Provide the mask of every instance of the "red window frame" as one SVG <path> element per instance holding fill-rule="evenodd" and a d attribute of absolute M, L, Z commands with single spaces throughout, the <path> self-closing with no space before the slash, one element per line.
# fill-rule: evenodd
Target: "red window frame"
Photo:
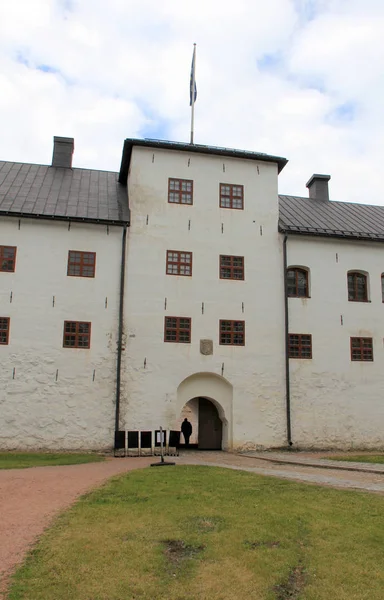
<path fill-rule="evenodd" d="M 351 361 L 364 361 L 373 362 L 373 339 L 369 337 L 351 337 L 350 339 Z"/>
<path fill-rule="evenodd" d="M 192 276 L 192 252 L 172 250 L 167 250 L 166 259 L 166 274 L 171 275 Z"/>
<path fill-rule="evenodd" d="M 287 297 L 304 297 L 309 298 L 308 272 L 306 269 L 292 267 L 287 269 Z M 289 274 L 294 272 L 294 281 L 289 281 Z M 304 280 L 304 290 L 302 290 L 302 282 L 298 281 L 301 276 Z"/>
<path fill-rule="evenodd" d="M 7 345 L 9 344 L 10 322 L 10 318 L 8 317 L 0 317 L 0 345 Z"/>
<path fill-rule="evenodd" d="M 368 279 L 366 274 L 356 271 L 349 271 L 347 275 L 348 301 L 355 302 L 368 302 Z M 359 289 L 359 279 L 362 279 L 364 282 L 363 294 L 361 294 L 361 289 Z"/>
<path fill-rule="evenodd" d="M 95 276 L 96 252 L 80 251 L 70 250 L 68 254 L 67 276 L 80 277 L 94 278 Z"/>
<path fill-rule="evenodd" d="M 16 255 L 17 247 L 13 246 L 0 246 L 0 272 L 15 272 Z M 6 256 L 10 253 L 13 256 Z"/>
<path fill-rule="evenodd" d="M 225 319 L 219 321 L 219 341 L 220 345 L 224 345 L 245 346 L 245 321 L 237 320 L 223 320 Z"/>
<path fill-rule="evenodd" d="M 244 186 L 236 184 L 220 183 L 220 201 L 219 203 L 221 208 L 225 208 L 239 210 L 244 210 Z M 239 206 L 236 204 L 242 204 Z"/>
<path fill-rule="evenodd" d="M 220 255 L 219 264 L 220 262 L 219 271 L 220 275 L 220 279 L 231 280 L 244 280 L 244 257 L 240 256 L 224 255 Z"/>
<path fill-rule="evenodd" d="M 71 348 L 88 349 L 90 348 L 91 334 L 91 322 L 73 321 L 64 321 L 63 340 L 63 348 Z M 87 331 L 83 331 L 85 325 L 86 327 Z M 75 343 L 67 343 L 72 341 Z"/>
<path fill-rule="evenodd" d="M 289 335 L 289 348 L 288 352 L 289 358 L 302 359 L 312 359 L 312 334 L 298 334 L 294 333 Z"/>
<path fill-rule="evenodd" d="M 174 178 L 168 178 L 168 203 L 174 204 L 191 205 L 193 204 L 193 180 L 180 179 Z M 189 199 L 191 201 L 182 201 Z"/>
<path fill-rule="evenodd" d="M 179 343 L 191 343 L 191 318 L 187 317 L 182 317 L 166 316 L 164 319 L 164 342 Z"/>

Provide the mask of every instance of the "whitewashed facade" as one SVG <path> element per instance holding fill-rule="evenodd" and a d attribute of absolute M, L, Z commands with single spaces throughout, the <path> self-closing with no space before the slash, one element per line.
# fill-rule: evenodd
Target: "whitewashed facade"
<path fill-rule="evenodd" d="M 193 424 L 192 443 L 208 448 L 210 431 L 221 448 L 236 451 L 292 445 L 301 448 L 377 448 L 384 447 L 383 304 L 381 275 L 384 271 L 384 247 L 378 231 L 376 242 L 350 232 L 349 239 L 339 232 L 311 234 L 282 224 L 277 183 L 284 159 L 221 149 L 172 144 L 130 140 L 128 154 L 124 148 L 119 190 L 114 189 L 113 173 L 97 178 L 97 172 L 80 173 L 69 164 L 61 172 L 60 153 L 57 166 L 48 168 L 53 190 L 60 187 L 62 214 L 45 204 L 45 214 L 36 214 L 40 191 L 23 209 L 14 208 L 8 186 L 3 194 L 2 166 L 0 162 L 0 247 L 17 246 L 15 272 L 0 271 L 0 318 L 10 318 L 9 343 L 0 344 L 0 449 L 111 449 L 115 429 L 128 430 L 178 429 L 185 415 Z M 90 348 L 63 347 L 63 328 L 64 321 L 91 322 Z M 287 266 L 308 271 L 308 297 L 285 298 L 284 247 Z M 95 277 L 67 276 L 68 251 L 96 252 Z M 287 333 L 312 336 L 312 358 L 289 358 L 289 373 L 286 369 Z M 165 341 L 165 319 L 169 317 L 191 318 L 190 343 Z M 220 345 L 220 319 L 245 322 L 245 345 Z M 348 301 L 347 275 L 350 270 L 367 274 L 368 302 Z M 167 274 L 167 254 L 169 250 L 192 253 L 192 276 Z M 169 178 L 193 181 L 193 204 L 169 202 Z M 244 257 L 244 280 L 220 279 L 220 255 Z M 220 184 L 243 185 L 243 209 L 220 208 Z M 373 338 L 373 361 L 351 361 L 350 338 Z M 309 212 L 329 213 L 325 199 L 308 201 Z M 73 150 L 67 138 L 56 138 L 66 161 Z M 89 183 L 78 184 L 75 201 L 71 195 L 71 182 L 84 176 Z M 217 416 L 216 423 L 203 421 L 207 404 Z M 20 178 L 24 167 L 7 167 L 9 172 Z M 127 242 L 124 248 L 124 228 L 128 226 Z M 122 288 L 122 263 L 125 282 Z"/>
<path fill-rule="evenodd" d="M 0 239 L 2 245 L 17 247 L 15 272 L 0 272 L 0 317 L 10 317 L 9 345 L 0 345 L 0 447 L 6 449 L 36 449 L 40 448 L 87 449 L 109 448 L 113 439 L 116 371 L 116 351 L 119 286 L 119 269 L 121 249 L 121 229 L 111 227 L 108 234 L 105 226 L 72 223 L 68 231 L 68 223 L 40 221 L 8 217 L 0 220 Z M 65 320 L 91 322 L 91 349 L 63 348 L 63 329 Z M 94 278 L 67 276 L 68 250 L 96 252 L 96 272 Z"/>
<path fill-rule="evenodd" d="M 384 321 L 381 276 L 384 269 L 384 248 L 382 244 L 374 242 L 338 240 L 294 236 L 288 240 L 288 265 L 301 265 L 309 269 L 310 283 L 309 298 L 289 298 L 289 326 L 292 333 L 312 334 L 312 360 L 290 359 L 292 419 L 292 437 L 295 444 L 304 447 L 329 448 L 376 448 L 384 446 Z M 348 302 L 347 275 L 348 271 L 361 271 L 368 275 L 368 302 Z M 351 337 L 373 338 L 373 362 L 351 361 L 350 342 Z"/>
<path fill-rule="evenodd" d="M 284 286 L 281 237 L 278 233 L 277 168 L 275 164 L 157 149 L 134 148 L 131 160 L 128 194 L 132 216 L 128 239 L 127 265 L 126 326 L 127 335 L 124 368 L 126 407 L 121 411 L 125 425 L 140 429 L 157 427 L 162 424 L 171 429 L 179 425 L 185 403 L 193 398 L 206 397 L 215 402 L 223 423 L 223 447 L 228 448 L 283 445 L 285 439 L 284 344 Z M 191 317 L 191 343 L 164 343 L 164 320 L 166 316 Z M 219 319 L 245 320 L 245 346 L 224 346 L 219 344 Z M 192 277 L 166 274 L 166 250 L 190 251 L 193 255 Z M 193 205 L 168 203 L 168 177 L 193 180 Z M 243 184 L 244 188 L 244 211 L 219 207 L 219 183 Z M 244 256 L 245 281 L 219 279 L 219 255 Z M 200 354 L 200 341 L 204 339 L 213 340 L 213 355 Z M 182 387 L 189 381 L 189 392 L 185 394 Z M 276 278 L 269 277 L 272 269 Z"/>

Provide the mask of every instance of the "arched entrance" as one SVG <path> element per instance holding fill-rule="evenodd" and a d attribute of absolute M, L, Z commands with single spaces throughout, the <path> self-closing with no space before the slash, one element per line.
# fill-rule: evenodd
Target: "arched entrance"
<path fill-rule="evenodd" d="M 181 412 L 180 419 L 180 426 L 185 417 L 192 424 L 192 434 L 190 440 L 190 448 L 194 449 L 209 450 L 221 450 L 223 446 L 222 442 L 223 432 L 223 423 L 220 417 L 219 411 L 213 402 L 207 398 L 202 397 L 198 397 L 192 399 L 186 403 Z M 181 434 L 181 445 L 184 445 L 184 438 Z"/>
<path fill-rule="evenodd" d="M 233 389 L 231 384 L 224 378 L 212 373 L 203 372 L 192 375 L 186 378 L 178 387 L 177 393 L 179 416 L 176 426 L 180 431 L 181 423 L 185 417 L 191 422 L 193 430 L 190 442 L 192 447 L 209 450 L 230 449 L 232 440 L 232 405 Z M 181 442 L 185 441 L 182 436 Z"/>

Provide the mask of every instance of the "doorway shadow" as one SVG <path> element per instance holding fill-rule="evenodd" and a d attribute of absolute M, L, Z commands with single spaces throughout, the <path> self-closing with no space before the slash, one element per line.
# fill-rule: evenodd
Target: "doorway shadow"
<path fill-rule="evenodd" d="M 193 431 L 193 440 L 187 448 L 183 442 L 183 436 L 181 433 L 180 449 L 185 450 L 222 450 L 222 433 L 223 425 L 217 408 L 212 401 L 204 397 L 198 397 L 190 400 L 183 409 L 182 416 L 188 418 L 192 425 Z"/>

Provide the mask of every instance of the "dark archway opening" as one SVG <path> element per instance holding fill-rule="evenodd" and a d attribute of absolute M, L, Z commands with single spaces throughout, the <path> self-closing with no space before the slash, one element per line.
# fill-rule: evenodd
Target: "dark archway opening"
<path fill-rule="evenodd" d="M 205 398 L 199 398 L 199 423 L 198 448 L 204 450 L 222 450 L 222 423 L 217 409 L 213 402 Z"/>
<path fill-rule="evenodd" d="M 191 400 L 186 404 L 182 412 L 183 416 L 187 417 L 191 423 L 193 428 L 193 432 L 190 440 L 189 449 L 209 450 L 222 450 L 222 444 L 223 426 L 219 414 L 218 409 L 212 401 L 204 397 L 198 397 Z M 180 447 L 185 450 L 185 446 L 183 434 L 181 434 Z"/>

